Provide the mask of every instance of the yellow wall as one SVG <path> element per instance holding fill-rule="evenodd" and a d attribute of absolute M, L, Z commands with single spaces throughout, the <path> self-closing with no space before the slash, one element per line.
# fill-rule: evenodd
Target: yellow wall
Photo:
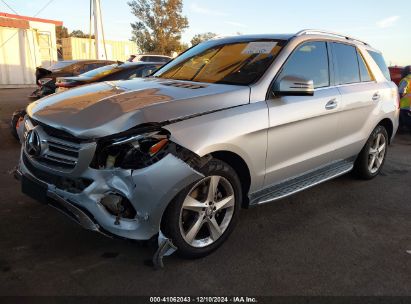
<path fill-rule="evenodd" d="M 5 27 L 0 27 L 0 45 L 3 45 L 0 49 L 0 88 L 27 86 L 35 85 L 35 67 L 40 66 L 47 67 L 57 61 L 57 55 L 55 31 L 55 25 L 47 23 L 29 21 L 30 29 L 24 29 Z"/>
<path fill-rule="evenodd" d="M 62 39 L 63 55 L 63 60 L 90 59 L 95 59 L 94 39 L 91 39 L 91 51 L 90 48 L 90 43 L 88 38 L 82 38 L 71 37 Z M 129 41 L 116 41 L 106 40 L 106 44 L 107 60 L 115 60 L 124 61 L 128 59 L 131 54 L 137 54 L 137 47 L 136 43 Z"/>

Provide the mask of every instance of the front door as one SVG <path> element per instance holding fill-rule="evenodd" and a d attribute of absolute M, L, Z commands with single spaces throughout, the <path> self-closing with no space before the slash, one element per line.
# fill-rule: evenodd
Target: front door
<path fill-rule="evenodd" d="M 273 96 L 267 100 L 269 112 L 268 148 L 267 152 L 265 186 L 269 186 L 330 163 L 335 160 L 334 146 L 336 138 L 338 118 L 338 113 L 341 97 L 338 89 L 331 85 L 328 43 L 319 41 L 303 43 L 294 51 L 283 67 L 275 81 L 279 81 L 286 76 L 296 76 L 308 80 L 314 80 L 314 96 L 289 96 L 277 97 Z"/>

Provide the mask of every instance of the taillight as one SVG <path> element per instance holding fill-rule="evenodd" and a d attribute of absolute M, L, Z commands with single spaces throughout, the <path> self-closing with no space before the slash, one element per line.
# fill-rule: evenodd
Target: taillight
<path fill-rule="evenodd" d="M 69 88 L 73 87 L 77 85 L 77 82 L 75 80 L 71 80 L 62 78 L 57 78 L 56 82 L 56 86 L 59 87 Z"/>

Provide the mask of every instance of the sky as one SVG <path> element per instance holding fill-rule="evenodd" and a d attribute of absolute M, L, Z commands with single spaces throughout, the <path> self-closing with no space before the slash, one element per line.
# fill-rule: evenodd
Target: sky
<path fill-rule="evenodd" d="M 411 0 L 388 1 L 376 0 L 346 0 L 342 1 L 298 0 L 291 1 L 265 0 L 246 1 L 242 0 L 183 0 L 184 5 L 183 14 L 189 19 L 189 27 L 183 34 L 183 42 L 189 42 L 196 33 L 212 32 L 222 35 L 232 35 L 238 32 L 245 34 L 274 33 L 295 33 L 305 28 L 323 29 L 342 33 L 353 36 L 367 42 L 382 52 L 388 64 L 393 65 L 407 65 L 411 64 Z M 71 31 L 77 29 L 88 33 L 89 25 L 89 0 L 0 0 L 0 12 L 14 13 L 2 2 L 4 1 L 20 15 L 34 16 L 42 8 L 51 1 L 36 17 L 59 20 Z M 137 20 L 132 14 L 126 0 L 101 0 L 105 37 L 109 40 L 129 40 L 131 36 L 131 23 Z"/>

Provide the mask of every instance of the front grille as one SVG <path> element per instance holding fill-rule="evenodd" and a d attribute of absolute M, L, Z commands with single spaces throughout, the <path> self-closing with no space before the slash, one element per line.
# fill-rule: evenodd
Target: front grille
<path fill-rule="evenodd" d="M 27 135 L 28 129 L 40 128 L 43 135 L 40 138 L 43 151 L 42 150 L 41 156 L 36 158 L 36 161 L 49 167 L 66 170 L 71 170 L 75 168 L 78 162 L 82 142 L 87 142 L 81 140 L 66 132 L 43 124 L 35 120 L 26 117 L 25 130 L 25 138 Z"/>
<path fill-rule="evenodd" d="M 80 145 L 76 143 L 67 140 L 50 136 L 45 140 L 48 147 L 47 151 L 37 160 L 41 163 L 65 169 L 74 169 L 78 161 L 79 155 Z"/>

